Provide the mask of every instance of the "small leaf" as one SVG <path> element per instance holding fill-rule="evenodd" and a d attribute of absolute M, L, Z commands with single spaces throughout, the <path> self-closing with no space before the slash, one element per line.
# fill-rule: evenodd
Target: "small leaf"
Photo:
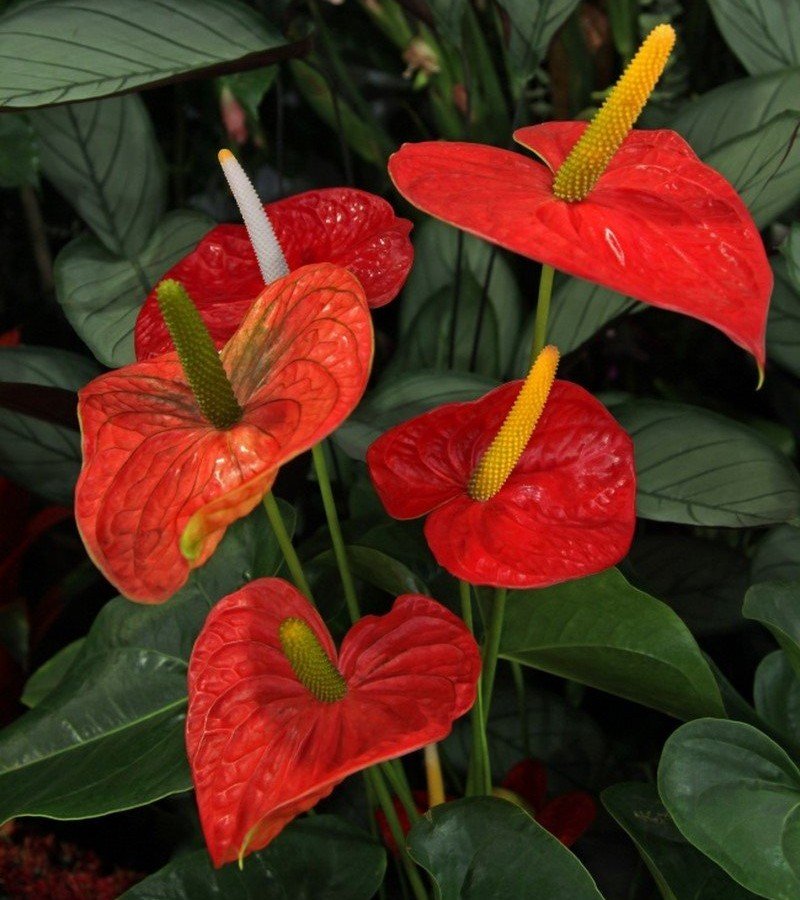
<path fill-rule="evenodd" d="M 755 675 L 754 688 L 754 699 L 755 707 L 760 717 L 783 738 L 784 745 L 796 755 L 800 750 L 800 677 L 792 666 L 786 653 L 782 651 L 775 651 L 764 658 L 759 665 Z"/>
<path fill-rule="evenodd" d="M 756 894 L 779 900 L 792 900 L 800 895 L 800 817 L 800 771 L 780 747 L 752 726 L 737 722 L 702 719 L 682 726 L 667 740 L 659 766 L 658 785 L 661 798 L 678 828 L 691 843 L 717 863 L 736 881 Z"/>
<path fill-rule="evenodd" d="M 518 900 L 523 897 L 566 898 L 573 900 L 598 900 L 602 897 L 590 875 L 573 854 L 518 806 L 497 798 L 471 798 L 444 804 L 433 808 L 413 826 L 408 836 L 408 849 L 412 858 L 428 871 L 436 882 L 438 900 Z"/>
<path fill-rule="evenodd" d="M 630 782 L 611 786 L 602 793 L 601 798 L 607 810 L 632 839 L 659 888 L 665 900 L 682 900 L 687 897 L 696 900 L 744 900 L 755 896 L 730 879 L 722 870 L 685 840 L 673 823 L 660 801 L 655 786 Z"/>
<path fill-rule="evenodd" d="M 192 0 L 190 5 L 181 0 L 140 0 L 132 5 L 126 0 L 24 0 L 11 6 L 0 18 L 0 56 L 15 63 L 6 66 L 0 78 L 0 107 L 26 108 L 66 103 L 128 92 L 146 85 L 159 85 L 180 79 L 268 65 L 304 49 L 304 42 L 289 44 L 256 12 L 237 0 Z"/>
<path fill-rule="evenodd" d="M 758 621 L 769 629 L 789 658 L 796 670 L 800 673 L 800 608 L 797 603 L 800 596 L 800 582 L 765 582 L 752 586 L 747 592 L 743 608 L 743 616 Z"/>
<path fill-rule="evenodd" d="M 702 526 L 742 527 L 789 521 L 800 512 L 800 477 L 789 459 L 778 451 L 754 430 L 711 411 L 687 405 L 662 401 L 644 400 L 615 405 L 613 414 L 634 440 L 638 483 L 637 512 L 643 518 Z"/>
<path fill-rule="evenodd" d="M 125 900 L 198 900 L 205 897 L 236 898 L 257 897 L 261 900 L 285 900 L 290 897 L 318 900 L 370 900 L 382 882 L 386 864 L 385 851 L 373 838 L 343 820 L 331 815 L 320 815 L 291 823 L 269 847 L 248 857 L 241 870 L 234 862 L 215 870 L 205 849 L 179 855 L 163 868 L 125 892 Z"/>
<path fill-rule="evenodd" d="M 80 468 L 80 439 L 78 431 L 0 407 L 0 473 L 51 502 L 69 505 Z M 61 388 L 75 391 L 100 372 L 94 363 L 76 354 L 57 349 L 20 346 L 0 348 L 0 381 L 10 381 Z"/>
<path fill-rule="evenodd" d="M 499 655 L 603 690 L 685 719 L 711 714 L 725 716 L 717 682 L 687 628 L 668 606 L 631 586 L 615 568 L 600 574 L 538 590 L 512 592 L 509 596 Z"/>
<path fill-rule="evenodd" d="M 53 690 L 60 684 L 75 659 L 80 652 L 85 638 L 80 638 L 64 647 L 41 666 L 30 676 L 26 683 L 24 691 L 20 699 L 23 704 L 30 708 L 34 708 Z"/>
<path fill-rule="evenodd" d="M 768 581 L 800 581 L 800 529 L 790 525 L 780 525 L 767 532 L 758 545 L 754 554 L 751 567 L 751 584 Z"/>
<path fill-rule="evenodd" d="M 407 593 L 418 593 L 430 596 L 430 588 L 406 566 L 386 553 L 369 547 L 352 544 L 347 546 L 347 554 L 351 570 L 354 576 L 394 597 Z M 334 569 L 337 565 L 333 551 L 326 551 L 314 559 L 311 564 L 322 563 Z"/>
<path fill-rule="evenodd" d="M 27 119 L 21 115 L 8 114 L 0 117 L 0 188 L 14 188 L 37 183 L 39 166 L 38 149 L 34 133 Z"/>
<path fill-rule="evenodd" d="M 106 248 L 116 255 L 133 259 L 144 246 L 163 213 L 166 199 L 166 169 L 146 107 L 138 96 L 127 96 L 99 101 L 63 106 L 31 113 L 30 119 L 39 139 L 42 170 L 46 176 L 75 208 Z"/>
<path fill-rule="evenodd" d="M 149 290 L 171 266 L 193 249 L 197 242 L 214 223 L 202 214 L 191 211 L 176 211 L 167 214 L 158 225 L 147 243 L 136 257 L 129 260 L 112 254 L 90 235 L 82 235 L 71 242 L 58 254 L 55 264 L 56 293 L 68 321 L 100 362 L 113 368 L 135 362 L 133 331 L 138 313 Z"/>
<path fill-rule="evenodd" d="M 782 0 L 708 0 L 716 22 L 727 44 L 739 58 L 747 70 L 754 75 L 776 71 L 800 65 L 800 5 Z"/>

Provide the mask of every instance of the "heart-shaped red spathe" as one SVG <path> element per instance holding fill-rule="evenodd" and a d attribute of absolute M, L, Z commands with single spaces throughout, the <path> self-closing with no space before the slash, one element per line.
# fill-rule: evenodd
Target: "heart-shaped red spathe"
<path fill-rule="evenodd" d="M 259 579 L 224 599 L 213 608 L 193 649 L 189 670 L 189 709 L 186 727 L 187 747 L 205 838 L 216 867 L 267 845 L 294 817 L 312 807 L 349 774 L 445 738 L 453 722 L 473 705 L 480 668 L 480 653 L 466 625 L 440 604 L 422 595 L 399 596 L 388 615 L 361 618 L 345 637 L 338 655 L 325 623 L 304 595 L 281 579 Z M 305 621 L 347 683 L 347 692 L 341 700 L 323 703 L 298 680 L 282 648 L 278 629 L 288 617 Z"/>
<path fill-rule="evenodd" d="M 634 532 L 636 486 L 632 440 L 600 403 L 578 385 L 556 380 L 541 417 L 524 452 L 503 487 L 488 501 L 473 500 L 467 492 L 471 474 L 502 424 L 520 390 L 521 380 L 503 385 L 476 401 L 448 404 L 392 428 L 373 443 L 366 454 L 371 479 L 387 512 L 398 520 L 427 515 L 424 534 L 438 563 L 455 576 L 475 584 L 512 588 L 542 587 L 602 571 L 625 557 Z"/>
<path fill-rule="evenodd" d="M 79 392 L 79 412 L 83 437 L 83 467 L 76 489 L 75 509 L 77 523 L 89 554 L 108 579 L 128 598 L 144 602 L 164 602 L 184 583 L 191 568 L 201 565 L 211 555 L 228 525 L 254 508 L 271 486 L 278 467 L 331 433 L 355 408 L 366 386 L 372 361 L 373 339 L 371 317 L 360 283 L 350 272 L 327 263 L 300 268 L 263 289 L 220 356 L 244 415 L 237 424 L 226 430 L 217 430 L 202 416 L 175 352 L 100 376 Z"/>
<path fill-rule="evenodd" d="M 302 193 L 265 206 L 290 270 L 312 263 L 331 262 L 349 270 L 360 280 L 370 307 L 379 307 L 391 301 L 401 289 L 413 262 L 413 250 L 408 236 L 412 226 L 408 220 L 397 217 L 389 204 L 378 196 L 352 188 L 329 188 Z M 238 327 L 249 307 L 265 285 L 244 225 L 220 225 L 208 232 L 193 251 L 168 271 L 164 277 L 180 281 L 193 299 L 218 346 L 222 346 Z M 135 325 L 136 359 L 143 360 L 172 349 L 172 343 L 159 311 L 154 289 L 148 296 Z"/>
<path fill-rule="evenodd" d="M 442 142 L 407 144 L 391 157 L 388 171 L 401 194 L 414 205 L 437 218 L 515 252 L 661 308 L 683 313 L 717 327 L 764 365 L 764 337 L 773 277 L 758 230 L 740 197 L 722 175 L 700 161 L 683 138 L 670 131 L 631 131 L 586 199 L 568 204 L 552 193 L 553 175 L 587 126 L 579 122 L 554 122 L 518 129 L 514 139 L 541 157 L 547 165 L 518 153 L 478 144 Z"/>

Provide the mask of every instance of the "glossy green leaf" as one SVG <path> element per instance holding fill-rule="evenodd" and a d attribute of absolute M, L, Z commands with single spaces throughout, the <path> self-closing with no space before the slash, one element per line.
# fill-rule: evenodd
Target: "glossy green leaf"
<path fill-rule="evenodd" d="M 800 674 L 800 580 L 787 582 L 764 582 L 752 586 L 746 594 L 743 610 L 744 617 L 759 621 L 770 630 L 797 670 Z"/>
<path fill-rule="evenodd" d="M 204 214 L 191 211 L 176 211 L 168 214 L 158 225 L 147 243 L 138 254 L 130 258 L 122 258 L 110 253 L 91 235 L 82 235 L 66 245 L 56 258 L 54 271 L 57 297 L 71 325 L 100 362 L 110 367 L 118 367 L 135 361 L 133 331 L 137 315 L 149 290 L 170 267 L 191 251 L 213 224 Z"/>
<path fill-rule="evenodd" d="M 790 275 L 790 263 L 784 258 L 776 257 L 772 259 L 774 282 L 768 320 L 766 342 L 768 358 L 777 362 L 795 375 L 800 376 L 800 293 Z"/>
<path fill-rule="evenodd" d="M 362 402 L 353 414 L 333 435 L 334 442 L 352 458 L 363 460 L 370 444 L 392 426 L 448 402 L 458 402 L 476 399 L 498 385 L 497 381 L 477 374 L 431 372 L 421 371 L 384 379 Z"/>
<path fill-rule="evenodd" d="M 800 677 L 792 666 L 787 654 L 782 651 L 775 651 L 764 658 L 759 665 L 755 676 L 753 693 L 755 707 L 760 717 L 779 734 L 785 737 L 788 748 L 797 753 L 800 748 Z"/>
<path fill-rule="evenodd" d="M 566 898 L 573 900 L 597 900 L 602 897 L 591 877 L 576 857 L 518 806 L 496 798 L 471 798 L 444 804 L 433 808 L 413 826 L 408 836 L 408 850 L 413 859 L 429 872 L 436 882 L 439 900 L 519 900 L 523 897 Z"/>
<path fill-rule="evenodd" d="M 101 610 L 76 658 L 58 685 L 31 710 L 0 733 L 0 822 L 21 815 L 39 815 L 62 819 L 91 817 L 138 806 L 191 787 L 182 729 L 186 702 L 186 672 L 190 650 L 209 610 L 216 601 L 256 577 L 273 574 L 281 562 L 279 548 L 261 506 L 248 517 L 232 525 L 209 563 L 193 573 L 185 587 L 164 604 L 152 606 L 133 603 L 119 596 Z"/>
<path fill-rule="evenodd" d="M 0 473 L 49 501 L 69 505 L 80 468 L 80 438 L 77 431 L 4 409 L 0 407 Z M 0 347 L 0 381 L 17 382 L 77 390 L 99 373 L 98 367 L 91 361 L 71 352 L 51 348 L 23 347 Z"/>
<path fill-rule="evenodd" d="M 123 0 L 24 0 L 11 6 L 0 18 L 0 58 L 15 61 L 0 68 L 0 106 L 19 108 L 46 106 L 124 93 L 148 85 L 162 84 L 190 76 L 221 73 L 227 69 L 265 66 L 295 51 L 263 18 L 239 0 L 142 0 L 133 3 Z"/>
<path fill-rule="evenodd" d="M 231 900 L 370 900 L 382 882 L 386 864 L 385 850 L 367 834 L 334 815 L 321 815 L 293 822 L 265 849 L 247 857 L 241 870 L 235 862 L 215 870 L 205 849 L 186 853 L 175 858 L 166 866 L 128 890 L 123 896 L 128 900 L 200 900 L 207 897 L 217 897 Z"/>
<path fill-rule="evenodd" d="M 749 564 L 744 556 L 722 543 L 684 535 L 651 534 L 635 538 L 628 557 L 632 570 L 632 579 L 639 587 L 669 604 L 697 636 L 724 633 L 745 624 L 740 610 L 749 581 Z"/>
<path fill-rule="evenodd" d="M 578 5 L 579 0 L 498 0 L 498 4 L 507 15 L 509 24 L 508 47 L 509 67 L 514 75 L 520 88 L 529 77 L 534 74 L 541 63 L 548 46 L 556 32 Z"/>
<path fill-rule="evenodd" d="M 133 257 L 142 249 L 164 212 L 166 199 L 166 169 L 146 107 L 138 96 L 125 96 L 37 111 L 30 114 L 30 119 L 38 137 L 42 170 L 46 176 L 75 208 L 106 248 L 118 256 Z"/>
<path fill-rule="evenodd" d="M 415 262 L 404 290 L 400 313 L 400 332 L 397 352 L 391 366 L 393 372 L 423 368 L 438 369 L 474 369 L 481 374 L 500 378 L 509 370 L 522 319 L 523 299 L 511 268 L 503 253 L 475 237 L 464 234 L 462 238 L 461 270 L 456 315 L 456 337 L 452 367 L 449 358 L 450 335 L 454 306 L 459 235 L 456 229 L 430 218 L 417 231 L 414 238 Z M 474 366 L 471 366 L 476 333 L 480 325 L 480 331 Z"/>
<path fill-rule="evenodd" d="M 714 149 L 740 136 L 754 131 L 780 114 L 797 109 L 800 92 L 800 66 L 766 75 L 731 81 L 686 104 L 669 125 L 677 131 L 689 142 L 696 153 L 703 158 Z"/>
<path fill-rule="evenodd" d="M 756 896 L 735 882 L 720 868 L 686 841 L 674 825 L 659 799 L 654 785 L 631 782 L 610 786 L 600 795 L 604 806 L 634 842 L 665 900 L 743 900 Z"/>
<path fill-rule="evenodd" d="M 800 5 L 789 0 L 709 0 L 709 4 L 725 41 L 750 73 L 756 75 L 800 65 Z"/>
<path fill-rule="evenodd" d="M 77 656 L 80 652 L 85 639 L 81 638 L 64 647 L 34 672 L 27 680 L 24 691 L 20 699 L 23 704 L 30 708 L 37 706 L 63 679 Z"/>
<path fill-rule="evenodd" d="M 717 147 L 703 159 L 728 179 L 738 192 L 749 209 L 757 226 L 763 228 L 793 206 L 800 197 L 800 142 L 797 137 L 800 126 L 800 112 L 790 111 L 776 116 L 755 129 Z"/>
<path fill-rule="evenodd" d="M 683 725 L 667 740 L 659 766 L 658 785 L 660 796 L 678 828 L 691 843 L 717 863 L 735 880 L 756 894 L 778 900 L 794 900 L 800 893 L 800 771 L 783 750 L 762 732 L 745 723 L 703 719 Z"/>
<path fill-rule="evenodd" d="M 14 188 L 26 185 L 36 184 L 38 180 L 39 159 L 37 142 L 32 128 L 28 120 L 22 115 L 9 114 L 0 117 L 0 188 Z"/>
<path fill-rule="evenodd" d="M 631 586 L 615 568 L 602 573 L 543 589 L 510 592 L 500 647 L 501 656 L 604 690 L 684 719 L 707 715 L 725 715 L 716 681 L 690 633 L 678 616 L 665 604 Z"/>
<path fill-rule="evenodd" d="M 695 525 L 741 527 L 789 521 L 800 512 L 800 477 L 790 460 L 751 428 L 713 412 L 689 405 L 655 400 L 644 400 L 615 405 L 613 414 L 634 440 L 638 489 L 637 513 L 644 518 Z"/>
<path fill-rule="evenodd" d="M 800 580 L 800 529 L 790 525 L 779 525 L 768 532 L 761 540 L 756 548 L 751 565 L 751 582 L 780 581 Z"/>

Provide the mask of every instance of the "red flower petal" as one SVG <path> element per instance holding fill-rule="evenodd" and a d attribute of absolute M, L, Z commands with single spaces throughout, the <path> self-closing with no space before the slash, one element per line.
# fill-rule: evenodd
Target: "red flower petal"
<path fill-rule="evenodd" d="M 390 205 L 380 197 L 351 188 L 331 188 L 302 193 L 265 206 L 291 270 L 310 263 L 331 262 L 348 269 L 361 281 L 370 308 L 382 306 L 394 298 L 404 283 L 413 259 L 413 251 L 408 235 L 412 226 L 408 220 L 396 217 Z M 265 287 L 244 225 L 222 225 L 211 230 L 192 251 L 163 276 L 181 282 L 199 309 L 219 347 L 232 336 L 254 299 Z M 145 359 L 173 349 L 152 290 L 142 307 L 135 328 L 136 359 Z"/>
<path fill-rule="evenodd" d="M 538 760 L 527 758 L 517 763 L 507 774 L 503 780 L 501 786 L 517 795 L 527 803 L 535 813 L 545 804 L 547 785 L 547 772 L 545 766 Z"/>
<path fill-rule="evenodd" d="M 619 561 L 629 549 L 635 523 L 635 476 L 632 441 L 602 405 L 583 389 L 569 382 L 557 381 L 529 444 L 505 485 L 487 502 L 473 501 L 466 492 L 470 475 L 502 423 L 520 388 L 519 380 L 500 387 L 476 401 L 446 405 L 391 429 L 369 447 L 367 461 L 373 484 L 389 514 L 400 518 L 429 513 L 424 529 L 428 543 L 439 564 L 452 574 L 473 583 L 516 588 L 542 587 L 601 571 Z"/>
<path fill-rule="evenodd" d="M 596 816 L 596 803 L 589 794 L 579 791 L 575 791 L 557 797 L 545 805 L 536 815 L 536 820 L 567 847 L 572 846 L 585 832 L 592 824 Z"/>
<path fill-rule="evenodd" d="M 342 700 L 325 704 L 309 692 L 296 677 L 281 647 L 278 628 L 286 617 L 305 619 L 335 665 L 336 651 L 319 615 L 296 589 L 280 579 L 260 579 L 221 601 L 212 611 L 194 647 L 189 668 L 189 705 L 186 740 L 204 832 L 212 859 L 217 866 L 237 858 L 241 850 L 254 851 L 268 844 L 292 818 L 314 806 L 348 775 L 370 765 L 415 750 L 448 734 L 453 721 L 473 703 L 481 661 L 476 643 L 461 621 L 435 601 L 416 595 L 400 596 L 387 616 L 363 618 L 344 639 L 338 664 L 349 690 Z"/>
<path fill-rule="evenodd" d="M 520 154 L 477 144 L 432 142 L 405 145 L 390 159 L 389 172 L 399 191 L 414 205 L 440 219 L 518 253 L 662 308 L 684 313 L 718 328 L 764 363 L 764 331 L 773 278 L 757 228 L 738 194 L 721 175 L 698 160 L 683 140 L 670 132 L 632 131 L 586 200 L 572 204 L 553 196 L 551 170 Z M 556 170 L 586 125 L 567 121 L 520 129 L 514 136 Z"/>
<path fill-rule="evenodd" d="M 145 602 L 163 602 L 184 583 L 191 568 L 201 565 L 212 553 L 229 524 L 250 511 L 269 490 L 278 467 L 334 430 L 356 405 L 366 387 L 372 355 L 372 323 L 362 289 L 353 275 L 328 263 L 299 269 L 264 289 L 221 356 L 244 412 L 241 421 L 226 431 L 217 431 L 202 417 L 174 353 L 105 374 L 79 392 L 79 411 L 83 435 L 83 468 L 76 490 L 76 520 L 88 550 L 98 567 L 127 597 Z"/>

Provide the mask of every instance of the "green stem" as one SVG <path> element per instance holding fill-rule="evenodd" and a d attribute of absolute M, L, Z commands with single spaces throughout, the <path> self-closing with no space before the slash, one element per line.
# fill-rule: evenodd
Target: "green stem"
<path fill-rule="evenodd" d="M 367 773 L 387 821 L 388 826 L 398 850 L 414 895 L 419 900 L 428 900 L 428 894 L 420 877 L 418 870 L 408 854 L 406 847 L 406 840 L 390 795 L 379 770 L 371 767 Z"/>
<path fill-rule="evenodd" d="M 360 617 L 360 610 L 344 541 L 339 521 L 323 448 L 321 444 L 317 444 L 311 449 L 315 470 L 319 484 L 329 530 L 351 620 L 354 624 Z"/>
<path fill-rule="evenodd" d="M 547 328 L 554 275 L 554 268 L 543 264 L 540 279 L 535 320 L 531 364 L 534 362 L 546 343 Z"/>
<path fill-rule="evenodd" d="M 518 710 L 520 725 L 522 747 L 526 758 L 531 756 L 530 739 L 527 718 L 527 709 L 526 688 L 522 666 L 517 661 L 511 661 L 510 665 L 517 695 Z"/>
<path fill-rule="evenodd" d="M 491 771 L 483 708 L 483 690 L 479 680 L 476 695 L 476 701 L 471 712 L 472 747 L 466 789 L 466 796 L 487 795 L 491 793 Z M 462 613 L 462 617 L 469 630 L 474 633 L 470 586 L 466 581 L 459 581 Z"/>
<path fill-rule="evenodd" d="M 263 504 L 281 550 L 294 583 L 314 605 L 313 596 L 298 557 L 286 528 L 276 500 L 273 494 L 270 492 L 264 497 Z"/>
<path fill-rule="evenodd" d="M 391 760 L 381 765 L 381 768 L 392 789 L 401 801 L 412 824 L 419 819 L 419 814 L 408 784 L 402 764 L 399 760 Z"/>
<path fill-rule="evenodd" d="M 484 702 L 484 723 L 488 722 L 489 713 L 495 677 L 499 647 L 501 638 L 508 590 L 504 588 L 498 588 L 495 592 L 492 607 L 492 611 L 484 648 L 482 682 Z"/>

